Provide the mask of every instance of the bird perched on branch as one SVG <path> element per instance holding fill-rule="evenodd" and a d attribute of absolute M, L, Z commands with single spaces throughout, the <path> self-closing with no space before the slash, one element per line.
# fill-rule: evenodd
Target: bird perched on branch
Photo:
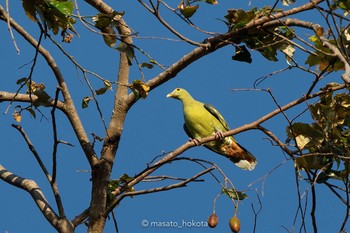
<path fill-rule="evenodd" d="M 239 167 L 245 170 L 253 170 L 257 163 L 256 158 L 236 141 L 232 136 L 224 137 L 222 133 L 230 130 L 226 122 L 220 113 L 212 106 L 208 104 L 205 104 L 196 100 L 184 89 L 180 88 L 177 88 L 166 96 L 182 101 L 185 124 L 184 122 L 184 129 L 188 136 L 198 144 L 198 139 L 213 135 L 218 139 L 204 144 L 205 147 L 215 152 L 228 158 Z"/>

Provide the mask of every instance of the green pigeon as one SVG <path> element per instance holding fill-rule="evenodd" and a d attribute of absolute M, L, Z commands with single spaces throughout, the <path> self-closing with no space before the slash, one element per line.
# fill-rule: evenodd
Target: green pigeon
<path fill-rule="evenodd" d="M 253 170 L 257 163 L 256 158 L 236 141 L 232 136 L 223 137 L 222 133 L 230 130 L 226 122 L 222 116 L 214 107 L 209 104 L 205 104 L 196 100 L 184 89 L 180 88 L 177 88 L 166 96 L 169 97 L 180 100 L 183 106 L 184 120 L 184 129 L 188 136 L 198 144 L 198 139 L 209 136 L 214 135 L 220 140 L 212 141 L 204 144 L 205 147 L 215 152 L 228 158 L 239 167 L 245 170 Z"/>

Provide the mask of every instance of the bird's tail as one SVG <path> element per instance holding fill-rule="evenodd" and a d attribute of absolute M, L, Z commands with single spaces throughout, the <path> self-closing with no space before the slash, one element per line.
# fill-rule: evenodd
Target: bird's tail
<path fill-rule="evenodd" d="M 223 143 L 221 147 L 221 151 L 223 155 L 230 159 L 235 165 L 245 170 L 252 170 L 256 167 L 257 162 L 256 158 L 247 150 L 239 144 L 232 138 L 229 139 L 232 139 L 227 142 L 229 143 Z"/>

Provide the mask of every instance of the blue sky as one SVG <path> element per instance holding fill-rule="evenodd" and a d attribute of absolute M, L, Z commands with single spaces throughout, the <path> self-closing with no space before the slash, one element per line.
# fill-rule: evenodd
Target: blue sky
<path fill-rule="evenodd" d="M 269 62 L 256 52 L 252 52 L 253 64 L 232 61 L 233 47 L 226 47 L 194 63 L 171 80 L 150 93 L 147 99 L 138 101 L 128 113 L 112 177 L 118 179 L 124 172 L 131 176 L 142 170 L 155 156 L 174 150 L 189 139 L 182 129 L 183 121 L 181 102 L 164 97 L 176 87 L 184 87 L 198 100 L 213 104 L 222 114 L 232 129 L 259 119 L 277 107 L 266 92 L 252 91 L 237 92 L 229 91 L 235 88 L 252 88 L 256 79 L 287 66 L 283 55 L 279 54 L 280 62 Z M 252 232 L 254 220 L 253 205 L 256 211 L 259 207 L 257 194 L 262 202 L 262 209 L 257 218 L 257 232 L 282 232 L 293 231 L 293 224 L 298 205 L 294 166 L 278 147 L 272 145 L 261 132 L 251 130 L 235 136 L 240 143 L 258 158 L 259 163 L 253 172 L 242 171 L 226 159 L 202 147 L 191 148 L 181 156 L 211 160 L 221 168 L 239 190 L 246 190 L 249 198 L 240 203 L 238 215 L 241 221 L 241 232 Z M 187 187 L 170 191 L 124 199 L 115 211 L 120 232 L 229 232 L 228 221 L 234 212 L 231 200 L 223 195 L 217 200 L 216 212 L 219 217 L 219 225 L 214 229 L 191 226 L 206 221 L 213 209 L 213 200 L 220 192 L 220 187 L 210 175 L 204 175 L 205 182 L 189 183 Z M 71 219 L 88 207 L 90 199 L 90 180 L 89 167 L 68 123 L 63 114 L 57 113 L 59 138 L 75 145 L 77 147 L 59 146 L 58 183 L 67 215 Z M 134 39 L 134 43 L 148 53 L 162 65 L 169 66 L 194 48 L 184 43 L 148 37 L 175 38 L 135 1 L 106 1 L 120 11 L 125 10 L 125 20 L 139 37 Z M 0 233 L 27 232 L 55 232 L 38 211 L 28 194 L 0 181 Z M 15 122 L 12 117 L 14 103 L 7 114 L 0 114 L 1 163 L 9 170 L 21 176 L 36 180 L 52 204 L 54 200 L 47 182 L 19 133 L 10 125 Z M 118 53 L 104 44 L 101 36 L 92 33 L 78 23 L 75 27 L 80 36 L 74 38 L 72 43 L 62 45 L 84 68 L 95 72 L 107 79 L 114 81 L 117 75 Z M 16 80 L 28 76 L 34 52 L 18 34 L 14 33 L 21 54 L 17 56 L 5 23 L 0 25 L 1 36 L 1 50 L 0 67 L 1 71 L 0 90 L 13 92 L 17 90 Z M 88 109 L 80 108 L 82 98 L 90 94 L 81 74 L 47 39 L 42 44 L 49 49 L 59 66 L 68 84 L 87 132 L 103 136 L 104 128 L 92 102 Z M 299 97 L 306 92 L 313 78 L 294 69 L 269 78 L 261 84 L 260 88 L 271 88 L 278 102 L 283 105 Z M 49 109 L 40 108 L 45 117 L 31 118 L 28 113 L 23 115 L 21 124 L 28 134 L 45 163 L 50 168 L 53 143 Z M 344 218 L 346 209 L 327 188 L 317 184 L 317 217 L 320 232 L 337 232 Z M 240 2 L 223 0 L 214 6 L 201 4 L 199 14 L 192 19 L 194 23 L 210 31 L 225 32 L 225 25 L 214 18 L 222 18 L 228 8 L 250 8 L 256 5 L 261 6 L 260 2 Z M 200 166 L 184 161 L 177 161 L 165 166 L 152 175 L 167 175 L 187 178 L 201 171 Z M 40 56 L 32 80 L 45 83 L 48 93 L 53 95 L 56 85 L 52 74 Z M 19 1 L 10 1 L 10 15 L 28 30 L 37 39 L 40 32 L 36 25 L 27 19 Z M 286 138 L 285 129 L 287 122 L 282 116 L 278 116 L 262 125 L 274 132 L 283 142 Z M 175 20 L 176 29 L 197 41 L 202 41 L 207 35 L 194 31 L 173 16 L 167 16 L 167 21 Z M 113 91 L 98 97 L 105 119 L 108 123 L 113 102 Z M 92 15 L 97 12 L 79 1 L 79 8 L 82 15 Z M 145 79 L 149 80 L 159 73 L 161 69 L 144 70 Z M 142 183 L 136 186 L 137 190 L 160 186 L 158 183 Z M 142 79 L 135 63 L 129 80 Z M 95 90 L 104 84 L 94 77 L 88 76 Z M 292 118 L 307 106 L 303 105 L 286 113 Z M 156 227 L 159 222 L 174 223 L 184 227 Z M 300 193 L 308 193 L 309 185 L 301 180 Z M 105 232 L 114 232 L 113 222 L 108 220 Z M 4 113 L 9 103 L 0 103 L 0 111 Z M 310 206 L 307 210 L 307 229 L 311 229 L 309 218 Z M 139 62 L 147 62 L 147 58 L 138 53 Z M 299 232 L 300 218 L 299 214 L 294 230 Z M 78 226 L 77 232 L 86 232 L 86 226 Z M 335 75 L 323 83 L 338 80 L 339 76 Z M 297 50 L 296 57 L 302 59 L 306 56 Z M 146 219 L 150 225 L 144 228 L 141 224 Z M 100 151 L 101 144 L 96 144 L 96 151 Z M 56 41 L 62 40 L 56 35 Z M 214 172 L 219 177 L 219 172 Z"/>

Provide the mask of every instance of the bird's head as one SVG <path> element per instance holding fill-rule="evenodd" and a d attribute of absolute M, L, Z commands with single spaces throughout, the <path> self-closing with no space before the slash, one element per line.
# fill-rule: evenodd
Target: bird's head
<path fill-rule="evenodd" d="M 173 98 L 177 99 L 182 100 L 186 97 L 190 95 L 189 94 L 185 89 L 179 88 L 175 88 L 177 89 L 174 89 L 171 93 L 167 94 L 166 98 L 167 97 Z"/>

